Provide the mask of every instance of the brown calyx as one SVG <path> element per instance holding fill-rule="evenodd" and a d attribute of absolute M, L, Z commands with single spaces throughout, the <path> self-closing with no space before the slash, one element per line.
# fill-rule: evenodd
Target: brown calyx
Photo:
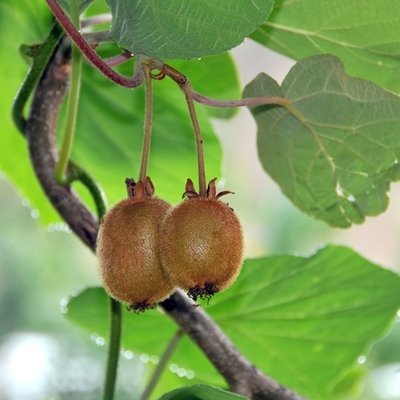
<path fill-rule="evenodd" d="M 144 182 L 140 180 L 137 182 L 132 178 L 126 177 L 125 181 L 127 193 L 129 198 L 133 198 L 136 200 L 144 200 L 153 197 L 155 191 L 154 186 L 150 178 L 151 177 L 146 177 Z"/>
<path fill-rule="evenodd" d="M 212 199 L 216 200 L 220 198 L 222 196 L 229 194 L 234 194 L 234 192 L 226 190 L 226 191 L 217 192 L 216 184 L 217 178 L 214 178 L 208 183 L 206 199 Z M 201 197 L 199 193 L 196 190 L 194 186 L 193 181 L 189 178 L 188 177 L 185 187 L 185 192 L 183 193 L 182 198 L 187 197 L 188 199 L 193 198 L 197 198 Z"/>

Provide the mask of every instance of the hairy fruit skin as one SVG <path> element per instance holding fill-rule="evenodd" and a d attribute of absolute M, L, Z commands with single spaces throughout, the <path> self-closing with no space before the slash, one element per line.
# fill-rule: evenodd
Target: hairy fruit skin
<path fill-rule="evenodd" d="M 212 295 L 213 293 L 223 290 L 232 284 L 240 271 L 243 249 L 243 239 L 241 225 L 233 210 L 226 204 L 220 201 L 215 197 L 208 198 L 190 197 L 168 213 L 161 232 L 160 253 L 162 265 L 173 282 L 178 286 L 187 290 L 189 295 L 194 298 Z"/>
<path fill-rule="evenodd" d="M 106 214 L 100 225 L 97 243 L 97 251 L 99 268 L 104 287 L 110 296 L 122 302 L 129 304 L 131 309 L 141 311 L 152 306 L 167 297 L 172 291 L 173 287 L 161 266 L 159 258 L 159 233 L 161 223 L 171 206 L 161 199 L 150 197 L 145 194 L 126 199 L 118 203 Z"/>

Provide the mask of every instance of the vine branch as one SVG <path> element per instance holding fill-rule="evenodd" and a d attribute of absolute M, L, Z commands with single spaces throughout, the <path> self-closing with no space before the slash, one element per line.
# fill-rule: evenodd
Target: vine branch
<path fill-rule="evenodd" d="M 47 3 L 55 17 L 68 35 L 92 65 L 111 80 L 119 85 L 129 88 L 134 88 L 140 85 L 143 81 L 143 70 L 140 68 L 136 68 L 134 76 L 131 79 L 126 77 L 113 70 L 96 52 L 90 45 L 76 28 L 69 18 L 58 3 L 57 0 L 46 0 Z"/>
<path fill-rule="evenodd" d="M 26 126 L 26 135 L 32 164 L 38 178 L 46 194 L 55 208 L 75 233 L 94 253 L 98 228 L 98 221 L 74 193 L 69 186 L 60 185 L 54 178 L 54 170 L 58 157 L 55 144 L 56 123 L 63 97 L 66 91 L 70 68 L 70 51 L 62 45 L 51 60 L 35 91 L 29 116 Z M 254 367 L 239 351 L 209 316 L 202 309 L 193 307 L 193 303 L 184 295 L 180 292 L 176 292 L 161 304 L 166 313 L 180 326 L 181 330 L 189 335 L 192 339 L 203 351 L 225 379 L 233 391 L 244 395 L 253 400 L 303 400 L 300 396 L 283 387 Z"/>

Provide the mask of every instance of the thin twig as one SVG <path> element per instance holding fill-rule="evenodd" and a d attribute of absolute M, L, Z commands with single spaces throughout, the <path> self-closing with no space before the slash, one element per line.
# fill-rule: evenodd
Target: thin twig
<path fill-rule="evenodd" d="M 178 329 L 167 345 L 167 346 L 159 361 L 156 368 L 151 377 L 151 378 L 142 394 L 138 400 L 149 400 L 150 396 L 159 380 L 163 372 L 175 350 L 183 334 L 182 330 Z"/>
<path fill-rule="evenodd" d="M 114 398 L 120 350 L 121 335 L 122 317 L 121 303 L 109 297 L 109 302 L 110 306 L 109 311 L 110 318 L 109 327 L 109 343 L 107 361 L 106 374 L 103 393 L 103 400 L 113 400 Z"/>

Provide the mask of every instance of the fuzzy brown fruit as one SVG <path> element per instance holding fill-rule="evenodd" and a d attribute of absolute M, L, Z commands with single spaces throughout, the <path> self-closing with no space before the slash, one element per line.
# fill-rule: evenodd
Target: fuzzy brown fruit
<path fill-rule="evenodd" d="M 160 251 L 161 261 L 163 266 L 172 281 L 178 286 L 189 291 L 188 295 L 195 300 L 199 297 L 207 297 L 230 286 L 236 278 L 240 270 L 243 250 L 243 239 L 241 225 L 233 210 L 226 204 L 218 200 L 220 196 L 230 192 L 216 194 L 215 179 L 209 183 L 207 198 L 202 198 L 195 192 L 192 181 L 188 180 L 185 194 L 188 198 L 168 213 L 161 231 Z"/>
<path fill-rule="evenodd" d="M 166 298 L 173 291 L 173 286 L 161 266 L 159 256 L 159 233 L 161 223 L 171 206 L 166 202 L 152 196 L 155 191 L 148 177 L 145 183 L 139 182 L 127 188 L 133 196 L 116 204 L 105 216 L 100 225 L 97 243 L 98 264 L 104 287 L 110 296 L 129 305 L 130 309 L 137 311 L 142 311 L 153 306 L 158 302 Z"/>

